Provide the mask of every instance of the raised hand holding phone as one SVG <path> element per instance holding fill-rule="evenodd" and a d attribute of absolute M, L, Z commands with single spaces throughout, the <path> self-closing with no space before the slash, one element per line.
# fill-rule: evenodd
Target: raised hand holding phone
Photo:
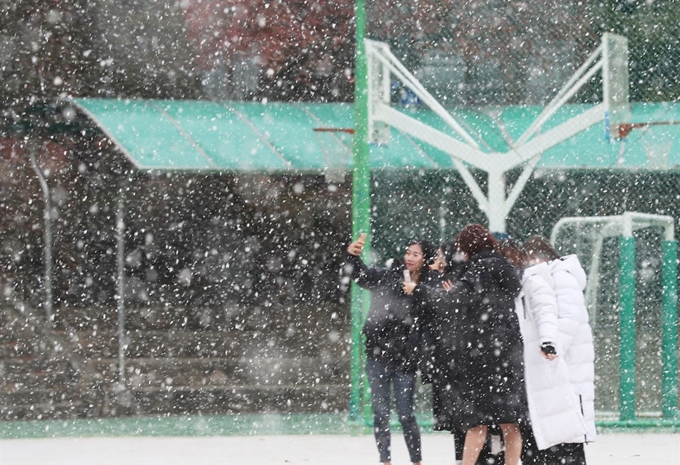
<path fill-rule="evenodd" d="M 367 235 L 366 233 L 360 233 L 358 239 L 350 244 L 346 251 L 352 255 L 358 256 L 362 253 L 365 242 Z"/>

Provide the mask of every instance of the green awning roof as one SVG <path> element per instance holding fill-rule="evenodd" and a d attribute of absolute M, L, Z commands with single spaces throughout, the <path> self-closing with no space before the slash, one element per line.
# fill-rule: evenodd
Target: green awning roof
<path fill-rule="evenodd" d="M 135 166 L 142 170 L 265 172 L 319 172 L 325 169 L 324 153 L 338 161 L 347 169 L 351 169 L 352 160 L 342 143 L 352 145 L 344 134 L 318 136 L 312 129 L 321 127 L 340 128 L 353 128 L 353 105 L 340 103 L 283 103 L 140 100 L 75 99 L 74 103 L 85 113 L 112 139 Z M 609 142 L 605 137 L 604 124 L 598 124 L 549 150 L 544 154 L 539 165 L 546 168 L 617 168 L 640 169 L 680 169 L 680 125 L 653 125 L 633 131 L 625 141 Z M 484 151 L 504 153 L 510 149 L 507 140 L 515 140 L 540 113 L 541 107 L 506 107 L 486 110 L 459 109 L 453 112 L 454 118 L 470 131 Z M 371 146 L 370 161 L 372 168 L 405 169 L 453 169 L 453 163 L 448 155 L 392 128 L 390 143 L 383 146 Z M 680 121 L 680 104 L 676 103 L 632 104 L 633 121 Z M 592 107 L 588 105 L 565 105 L 544 126 L 545 131 Z M 429 110 L 410 110 L 412 116 L 454 137 L 460 138 Z"/>

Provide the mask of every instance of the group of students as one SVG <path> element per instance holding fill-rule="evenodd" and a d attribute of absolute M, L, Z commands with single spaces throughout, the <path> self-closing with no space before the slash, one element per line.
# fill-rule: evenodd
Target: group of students
<path fill-rule="evenodd" d="M 365 242 L 363 235 L 347 247 L 346 271 L 359 286 L 372 291 L 371 307 L 363 329 L 366 353 L 366 372 L 371 390 L 375 438 L 381 462 L 387 465 L 391 462 L 390 430 L 391 390 L 412 464 L 419 465 L 422 459 L 420 432 L 414 413 L 414 397 L 418 371 L 423 382 L 432 384 L 434 429 L 453 432 L 456 464 L 468 465 L 497 463 L 532 465 L 585 465 L 584 444 L 595 439 L 594 404 L 594 354 L 593 339 L 583 295 L 587 276 L 575 255 L 560 257 L 546 238 L 533 235 L 521 245 L 510 239 L 498 240 L 482 225 L 472 224 L 465 227 L 454 240 L 437 248 L 425 239 L 409 242 L 402 260 L 396 259 L 386 268 L 368 267 L 360 258 Z"/>

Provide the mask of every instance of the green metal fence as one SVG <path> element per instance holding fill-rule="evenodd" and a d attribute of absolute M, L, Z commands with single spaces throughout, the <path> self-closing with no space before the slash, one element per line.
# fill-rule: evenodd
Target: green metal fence
<path fill-rule="evenodd" d="M 436 2 L 427 0 L 412 4 L 397 2 L 357 2 L 360 16 L 366 7 L 366 28 L 369 38 L 387 42 L 396 56 L 442 104 L 452 106 L 484 106 L 547 103 L 598 44 L 603 33 L 612 32 L 627 37 L 629 46 L 630 100 L 638 102 L 678 101 L 680 90 L 680 1 L 592 1 L 575 3 L 546 0 L 534 2 Z M 619 248 L 607 243 L 602 278 L 607 284 L 598 296 L 608 309 L 598 314 L 596 341 L 598 356 L 598 411 L 617 410 L 618 394 L 606 389 L 617 384 L 620 376 L 627 377 L 622 384 L 639 382 L 634 373 L 620 372 L 613 347 L 632 341 L 642 347 L 622 347 L 625 367 L 664 365 L 663 370 L 676 370 L 677 360 L 658 360 L 658 342 L 675 336 L 659 327 L 662 307 L 667 309 L 673 292 L 639 293 L 634 298 L 629 290 L 669 287 L 658 276 L 673 274 L 668 243 L 645 237 L 623 239 Z M 680 217 L 680 174 L 677 170 L 653 171 L 583 170 L 537 170 L 507 218 L 508 233 L 520 240 L 532 234 L 549 235 L 551 227 L 563 216 L 615 215 L 629 210 Z M 472 222 L 486 223 L 486 217 L 456 172 L 379 172 L 371 178 L 371 205 L 374 257 L 377 261 L 398 254 L 399 246 L 412 236 L 424 236 L 441 241 L 452 238 L 464 224 Z M 644 378 L 642 385 L 624 390 L 642 392 L 639 398 L 621 400 L 620 420 L 632 420 L 640 409 L 662 410 L 667 418 L 677 406 L 661 405 L 661 392 L 676 389 L 656 373 Z M 602 101 L 602 78 L 593 79 L 575 95 L 574 101 L 593 103 Z M 392 104 L 419 105 L 409 90 L 394 83 Z M 621 337 L 612 323 L 620 318 L 637 321 L 637 326 L 627 326 Z M 473 173 L 482 190 L 487 190 L 482 173 Z M 519 171 L 508 175 L 508 187 L 521 176 Z M 357 74 L 357 86 L 362 87 L 365 76 Z M 622 273 L 619 279 L 617 260 L 621 260 Z M 363 29 L 358 33 L 360 47 Z M 364 120 L 354 122 L 360 128 Z"/>

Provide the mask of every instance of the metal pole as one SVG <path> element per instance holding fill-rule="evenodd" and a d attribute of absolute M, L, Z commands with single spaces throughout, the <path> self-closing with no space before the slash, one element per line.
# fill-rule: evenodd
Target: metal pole
<path fill-rule="evenodd" d="M 446 203 L 446 198 L 442 197 L 439 209 L 439 223 L 438 221 L 439 229 L 439 244 L 443 244 L 446 239 L 446 216 L 447 212 Z"/>
<path fill-rule="evenodd" d="M 47 323 L 50 327 L 54 321 L 53 310 L 52 269 L 52 242 L 51 205 L 51 198 L 48 184 L 41 168 L 37 160 L 37 144 L 29 137 L 27 147 L 32 166 L 38 177 L 44 197 L 44 244 L 45 248 L 44 255 L 45 266 L 44 279 L 45 292 L 44 301 L 44 307 Z"/>
<path fill-rule="evenodd" d="M 368 233 L 362 258 L 366 259 L 370 252 L 370 182 L 368 132 L 368 96 L 367 63 L 364 39 L 366 18 L 365 13 L 365 0 L 355 0 L 356 40 L 355 84 L 354 107 L 354 127 L 353 150 L 354 156 L 353 179 L 352 228 L 352 238 L 357 238 L 360 233 Z M 352 282 L 351 291 L 351 356 L 350 379 L 350 421 L 360 421 L 361 415 L 362 391 L 363 356 L 361 332 L 365 317 L 365 308 L 370 298 L 367 292 L 359 288 L 356 284 Z"/>
<path fill-rule="evenodd" d="M 119 382 L 120 388 L 125 388 L 125 283 L 125 184 L 123 183 L 120 188 L 117 202 L 116 219 L 117 260 L 117 277 L 118 321 L 118 360 Z"/>
<path fill-rule="evenodd" d="M 662 244 L 662 270 L 663 292 L 662 325 L 662 413 L 664 418 L 673 418 L 677 415 L 678 393 L 678 362 L 677 358 L 678 342 L 678 289 L 677 240 L 665 240 Z"/>
<path fill-rule="evenodd" d="M 620 384 L 619 389 L 620 421 L 635 420 L 636 382 L 635 364 L 636 354 L 635 301 L 636 297 L 635 280 L 635 242 L 634 237 L 624 235 L 619 238 L 619 298 L 620 314 L 619 318 L 620 330 Z"/>
<path fill-rule="evenodd" d="M 505 174 L 502 170 L 491 169 L 488 173 L 488 201 L 486 213 L 489 221 L 489 231 L 499 233 L 506 233 L 506 196 L 505 198 L 506 182 Z"/>

